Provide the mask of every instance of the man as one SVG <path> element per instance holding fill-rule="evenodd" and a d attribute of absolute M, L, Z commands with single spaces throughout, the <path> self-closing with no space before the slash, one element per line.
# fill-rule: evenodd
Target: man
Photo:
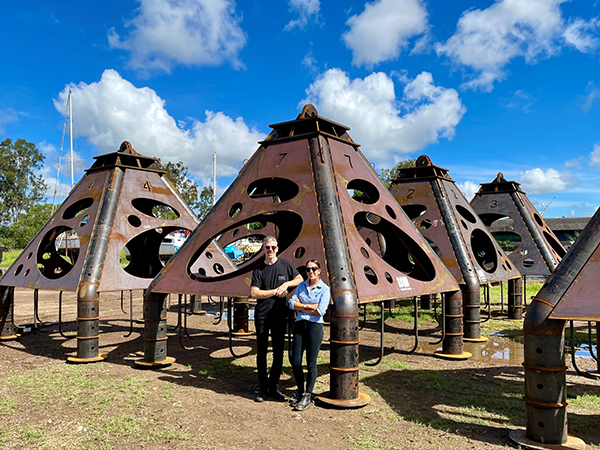
<path fill-rule="evenodd" d="M 253 271 L 251 289 L 251 297 L 257 301 L 254 320 L 257 337 L 257 365 L 260 388 L 260 394 L 255 398 L 255 402 L 263 402 L 268 395 L 278 401 L 283 401 L 286 397 L 277 389 L 282 369 L 285 338 L 285 331 L 287 307 L 286 297 L 289 289 L 294 288 L 302 281 L 302 277 L 289 261 L 277 258 L 278 243 L 275 237 L 269 236 L 263 240 L 263 249 L 265 253 L 265 260 Z M 267 373 L 267 359 L 269 330 L 271 334 L 273 353 L 273 362 L 269 376 Z"/>

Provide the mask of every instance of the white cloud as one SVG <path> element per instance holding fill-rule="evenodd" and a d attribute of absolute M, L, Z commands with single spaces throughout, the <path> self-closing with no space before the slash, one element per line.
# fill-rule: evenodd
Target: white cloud
<path fill-rule="evenodd" d="M 579 156 L 581 157 L 574 158 L 570 160 L 567 160 L 564 164 L 566 168 L 574 168 L 581 169 L 584 158 L 583 156 Z"/>
<path fill-rule="evenodd" d="M 204 122 L 191 118 L 191 125 L 187 128 L 179 127 L 174 118 L 169 115 L 165 107 L 165 101 L 158 96 L 155 91 L 147 87 L 137 88 L 113 70 L 105 70 L 99 83 L 82 84 L 66 86 L 54 102 L 56 110 L 63 113 L 69 89 L 71 89 L 73 102 L 77 112 L 74 134 L 86 137 L 90 143 L 103 153 L 116 151 L 124 140 L 130 141 L 135 149 L 141 154 L 160 158 L 164 161 L 181 161 L 187 165 L 193 175 L 198 178 L 205 177 L 213 152 L 217 151 L 219 176 L 237 175 L 243 160 L 251 156 L 258 146 L 257 141 L 265 139 L 266 135 L 247 126 L 242 118 L 232 119 L 221 112 L 205 111 L 206 118 Z"/>
<path fill-rule="evenodd" d="M 530 111 L 531 106 L 538 100 L 526 91 L 522 90 L 518 90 L 514 92 L 513 97 L 505 99 L 501 101 L 501 106 L 510 109 L 520 109 L 527 113 Z"/>
<path fill-rule="evenodd" d="M 535 168 L 521 173 L 518 180 L 523 185 L 523 190 L 529 194 L 542 194 L 563 191 L 569 187 L 578 183 L 578 180 L 569 172 L 559 172 L 556 170 L 551 168 L 544 172 L 541 168 Z"/>
<path fill-rule="evenodd" d="M 308 69 L 310 73 L 314 74 L 318 71 L 316 58 L 313 55 L 312 50 L 309 50 L 309 51 L 304 57 L 301 64 L 304 68 Z"/>
<path fill-rule="evenodd" d="M 587 91 L 587 95 L 584 103 L 582 107 L 583 110 L 586 114 L 591 109 L 596 99 L 600 98 L 600 88 L 596 87 L 593 82 L 589 82 L 586 89 Z"/>
<path fill-rule="evenodd" d="M 480 185 L 469 180 L 468 180 L 463 183 L 457 183 L 457 185 L 468 201 L 470 201 L 474 196 L 476 192 L 478 192 L 481 186 Z"/>
<path fill-rule="evenodd" d="M 594 34 L 599 27 L 600 29 L 600 21 L 597 17 L 587 21 L 580 18 L 577 18 L 570 20 L 564 32 L 564 38 L 566 43 L 574 47 L 579 51 L 583 53 L 590 53 L 599 47 L 600 41 Z"/>
<path fill-rule="evenodd" d="M 378 0 L 372 3 L 366 3 L 364 11 L 360 14 L 350 17 L 346 24 L 351 28 L 341 36 L 347 46 L 353 52 L 353 65 L 370 67 L 381 62 L 397 59 L 403 49 L 407 48 L 411 37 L 428 33 L 428 14 L 424 2 L 420 0 Z M 419 49 L 425 46 L 426 40 L 420 42 Z"/>
<path fill-rule="evenodd" d="M 492 91 L 494 81 L 500 81 L 506 78 L 508 73 L 505 67 L 514 59 L 520 57 L 524 58 L 526 63 L 533 64 L 540 58 L 546 58 L 558 53 L 563 42 L 587 51 L 593 43 L 589 33 L 591 25 L 595 21 L 585 22 L 580 19 L 574 19 L 566 26 L 559 6 L 567 0 L 499 0 L 485 10 L 478 9 L 465 11 L 459 20 L 455 34 L 444 43 L 437 43 L 435 47 L 438 55 L 446 55 L 456 66 L 467 66 L 475 71 L 474 78 L 464 83 L 462 87 Z"/>
<path fill-rule="evenodd" d="M 8 108 L 0 108 L 0 133 L 3 133 L 5 129 L 5 126 L 9 123 L 18 121 L 18 117 L 16 112 L 12 109 Z"/>
<path fill-rule="evenodd" d="M 590 165 L 592 166 L 596 166 L 596 167 L 600 166 L 600 143 L 596 143 L 591 153 L 590 154 Z"/>
<path fill-rule="evenodd" d="M 374 73 L 362 79 L 358 78 L 351 80 L 341 69 L 335 68 L 327 71 L 315 80 L 306 91 L 307 97 L 300 104 L 311 103 L 317 107 L 320 115 L 331 118 L 352 128 L 350 133 L 354 140 L 362 145 L 369 158 L 389 166 L 394 160 L 394 152 L 406 154 L 420 150 L 432 143 L 436 143 L 440 137 L 451 139 L 454 135 L 456 127 L 466 110 L 455 90 L 434 85 L 432 75 L 424 71 L 405 85 L 402 99 L 396 98 L 394 83 L 390 77 L 383 73 Z"/>
<path fill-rule="evenodd" d="M 290 10 L 297 12 L 299 14 L 299 18 L 295 20 L 291 20 L 284 28 L 285 31 L 289 31 L 297 26 L 302 29 L 307 25 L 310 20 L 314 20 L 317 24 L 319 20 L 320 0 L 289 0 L 288 2 Z"/>
<path fill-rule="evenodd" d="M 235 3 L 231 0 L 140 0 L 141 4 L 136 17 L 124 25 L 131 30 L 129 35 L 122 38 L 112 27 L 108 33 L 109 46 L 131 52 L 131 58 L 127 65 L 132 69 L 148 70 L 157 69 L 169 73 L 174 64 L 182 64 L 188 66 L 217 66 L 227 61 L 235 68 L 243 68 L 242 64 L 237 55 L 246 44 L 246 35 L 239 25 L 241 18 L 235 14 Z"/>

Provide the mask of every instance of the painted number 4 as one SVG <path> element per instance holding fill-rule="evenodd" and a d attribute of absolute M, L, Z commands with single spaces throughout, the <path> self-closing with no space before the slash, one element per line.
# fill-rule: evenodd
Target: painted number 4
<path fill-rule="evenodd" d="M 147 192 L 151 192 L 152 191 L 152 187 L 150 183 L 147 181 L 145 181 L 143 185 L 143 189 L 149 191 Z"/>

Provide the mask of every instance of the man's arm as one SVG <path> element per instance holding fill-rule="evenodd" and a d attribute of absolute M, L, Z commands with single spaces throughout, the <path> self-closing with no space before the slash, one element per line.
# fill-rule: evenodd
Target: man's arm
<path fill-rule="evenodd" d="M 298 286 L 303 280 L 302 276 L 300 275 L 295 276 L 292 280 L 285 282 L 281 285 L 275 290 L 278 297 L 283 297 L 287 296 L 288 290 L 289 288 L 293 288 Z M 267 298 L 269 297 L 265 297 L 263 298 Z"/>
<path fill-rule="evenodd" d="M 277 289 L 263 290 L 262 290 L 257 286 L 252 286 L 251 289 L 251 298 L 256 299 L 254 300 L 266 299 L 277 295 Z"/>

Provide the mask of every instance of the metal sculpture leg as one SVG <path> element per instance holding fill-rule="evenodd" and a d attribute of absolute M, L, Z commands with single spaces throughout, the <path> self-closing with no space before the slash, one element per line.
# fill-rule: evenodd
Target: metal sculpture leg
<path fill-rule="evenodd" d="M 471 353 L 463 351 L 463 337 L 462 322 L 463 316 L 462 293 L 460 290 L 453 293 L 446 293 L 444 300 L 445 332 L 442 344 L 442 351 L 435 352 L 436 356 L 446 359 L 466 359 L 472 356 Z"/>
<path fill-rule="evenodd" d="M 421 309 L 424 310 L 431 310 L 432 308 L 432 295 L 423 295 L 420 297 L 421 301 Z"/>
<path fill-rule="evenodd" d="M 598 356 L 598 349 L 600 345 L 600 322 L 596 322 L 595 328 L 596 330 L 596 350 L 595 352 L 592 345 L 591 332 L 591 322 L 588 322 L 588 342 L 590 354 L 596 362 L 597 369 L 593 370 L 589 370 L 588 374 L 595 377 L 600 377 L 600 362 Z"/>
<path fill-rule="evenodd" d="M 243 355 L 238 355 L 234 352 L 232 338 L 233 334 L 232 325 L 233 320 L 232 319 L 232 297 L 228 297 L 227 304 L 227 322 L 228 328 L 229 348 L 230 352 L 233 357 L 237 358 L 242 357 L 247 355 L 252 351 L 250 351 Z"/>
<path fill-rule="evenodd" d="M 384 354 L 384 338 L 385 316 L 385 312 L 384 310 L 385 306 L 383 300 L 380 304 L 381 319 L 380 336 L 380 354 L 378 360 L 373 363 L 365 363 L 366 366 L 376 366 L 382 361 Z"/>
<path fill-rule="evenodd" d="M 144 333 L 144 359 L 135 361 L 135 366 L 139 368 L 145 368 L 164 367 L 173 363 L 175 358 L 167 356 L 167 307 L 166 309 L 167 294 L 148 292 L 144 297 L 144 320 L 145 324 Z"/>
<path fill-rule="evenodd" d="M 201 315 L 205 315 L 206 311 L 202 310 L 202 305 L 201 296 L 199 295 L 191 295 L 190 302 L 190 306 L 191 312 L 192 314 Z"/>
<path fill-rule="evenodd" d="M 132 290 L 129 291 L 130 295 L 130 301 L 129 312 L 130 318 L 129 316 L 130 328 L 128 334 L 124 335 L 124 337 L 130 337 L 133 331 L 133 294 Z M 123 294 L 123 291 L 120 292 Z"/>
<path fill-rule="evenodd" d="M 69 337 L 65 335 L 63 331 L 62 330 L 62 307 L 63 295 L 63 291 L 60 291 L 59 296 L 59 302 L 58 323 L 58 330 L 60 335 L 65 338 L 68 339 Z"/>
<path fill-rule="evenodd" d="M 484 323 L 491 319 L 491 299 L 490 295 L 491 285 L 487 284 L 488 285 L 484 285 L 485 305 L 485 307 L 487 311 L 487 316 L 485 319 L 480 322 Z"/>
<path fill-rule="evenodd" d="M 0 340 L 4 341 L 13 340 L 20 336 L 15 332 L 14 320 L 14 287 L 0 286 Z"/>
<path fill-rule="evenodd" d="M 523 320 L 522 312 L 523 312 L 522 298 L 523 286 L 523 278 L 518 278 L 516 279 L 508 280 L 508 320 L 512 320 L 519 321 Z"/>
<path fill-rule="evenodd" d="M 233 329 L 232 334 L 235 336 L 246 336 L 254 334 L 249 331 L 249 298 L 233 297 L 233 307 L 234 311 L 233 318 Z M 291 335 L 291 326 L 289 334 Z M 288 327 L 289 325 L 289 319 L 288 321 Z"/>
<path fill-rule="evenodd" d="M 471 342 L 483 342 L 487 341 L 487 338 L 481 336 L 481 316 L 480 311 L 481 307 L 480 300 L 480 285 L 478 281 L 470 280 L 471 282 L 467 284 L 460 285 L 462 295 L 464 318 L 463 316 L 464 330 L 464 341 Z"/>

